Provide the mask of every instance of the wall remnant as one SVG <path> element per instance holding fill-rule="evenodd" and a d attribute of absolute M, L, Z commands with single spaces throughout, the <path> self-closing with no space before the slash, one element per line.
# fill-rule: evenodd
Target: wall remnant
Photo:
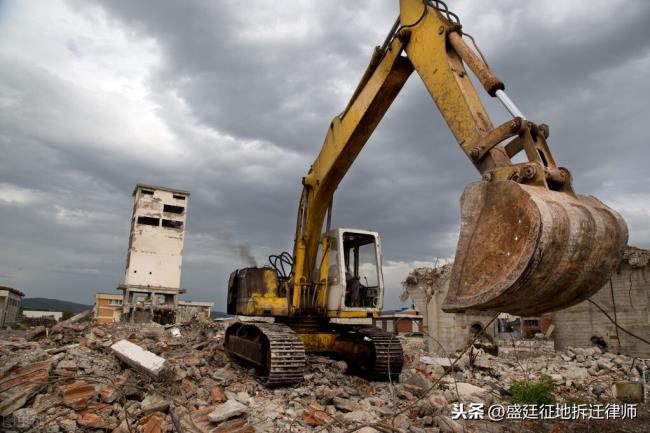
<path fill-rule="evenodd" d="M 13 325 L 16 323 L 22 300 L 25 294 L 14 288 L 4 286 L 0 286 L 0 327 Z"/>
<path fill-rule="evenodd" d="M 213 302 L 192 301 L 180 300 L 178 303 L 178 307 L 176 317 L 176 323 L 185 323 L 193 320 L 208 321 L 211 319 L 211 311 L 214 304 Z"/>
<path fill-rule="evenodd" d="M 624 328 L 646 339 L 650 333 L 650 251 L 629 246 L 625 249 L 619 269 L 612 276 L 610 280 L 590 299 L 602 308 Z M 596 345 L 611 352 L 642 358 L 650 358 L 650 347 L 639 340 L 617 329 L 613 323 L 595 306 L 587 300 L 572 307 L 552 313 L 555 327 L 553 334 L 556 350 L 565 350 L 569 347 L 588 347 Z"/>
<path fill-rule="evenodd" d="M 464 313 L 444 313 L 441 308 L 444 299 L 449 289 L 449 280 L 452 264 L 445 265 L 433 268 L 417 268 L 411 271 L 403 284 L 404 289 L 414 302 L 416 308 L 424 318 L 424 338 L 426 350 L 431 353 L 450 355 L 459 350 L 463 349 L 475 334 L 483 330 L 491 319 L 492 315 L 479 312 L 468 311 Z M 487 329 L 484 334 L 489 341 L 494 333 L 494 329 Z M 492 346 L 491 341 L 483 342 L 486 347 Z"/>

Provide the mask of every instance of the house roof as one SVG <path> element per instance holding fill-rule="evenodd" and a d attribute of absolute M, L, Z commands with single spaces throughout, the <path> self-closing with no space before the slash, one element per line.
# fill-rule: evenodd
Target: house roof
<path fill-rule="evenodd" d="M 0 286 L 0 290 L 6 290 L 15 294 L 19 296 L 24 297 L 25 295 L 24 293 L 16 289 L 10 287 L 4 286 Z"/>

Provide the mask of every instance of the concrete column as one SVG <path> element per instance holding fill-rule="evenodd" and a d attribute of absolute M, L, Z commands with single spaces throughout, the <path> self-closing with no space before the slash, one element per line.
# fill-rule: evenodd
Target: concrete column
<path fill-rule="evenodd" d="M 4 301 L 3 315 L 1 318 L 0 327 L 4 327 L 5 325 L 5 321 L 7 313 L 8 302 L 9 298 L 9 293 L 8 293 Z"/>

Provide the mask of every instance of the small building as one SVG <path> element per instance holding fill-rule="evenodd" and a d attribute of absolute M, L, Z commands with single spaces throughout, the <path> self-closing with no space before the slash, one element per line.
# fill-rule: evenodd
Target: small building
<path fill-rule="evenodd" d="M 509 313 L 499 313 L 496 324 L 496 336 L 500 339 L 509 340 L 513 338 L 517 339 L 526 338 L 531 338 L 540 333 L 545 334 L 548 330 L 551 324 L 552 315 L 546 314 L 539 317 L 523 317 L 507 314 Z"/>
<path fill-rule="evenodd" d="M 181 323 L 196 319 L 203 321 L 211 321 L 211 311 L 214 305 L 214 302 L 191 301 L 185 300 L 178 300 L 178 308 L 176 320 L 177 323 Z"/>
<path fill-rule="evenodd" d="M 404 309 L 392 310 L 383 310 L 379 318 L 373 318 L 373 325 L 385 331 L 403 335 L 408 334 L 417 334 L 422 335 L 424 329 L 423 318 L 415 309 L 402 308 Z"/>
<path fill-rule="evenodd" d="M 121 320 L 122 312 L 123 296 L 122 294 L 108 293 L 96 293 L 95 298 L 95 302 L 93 310 L 94 319 L 95 319 L 97 323 L 107 323 L 118 322 Z"/>
<path fill-rule="evenodd" d="M 564 350 L 568 347 L 587 347 L 597 345 L 609 351 L 639 358 L 650 358 L 650 346 L 618 329 L 598 307 L 602 309 L 622 327 L 636 335 L 647 339 L 650 334 L 650 251 L 629 246 L 624 250 L 622 260 L 618 269 L 598 292 L 589 299 L 593 302 L 585 301 L 566 309 L 553 312 L 553 324 L 555 328 L 552 336 L 557 350 Z"/>
<path fill-rule="evenodd" d="M 24 293 L 14 288 L 4 286 L 0 286 L 0 327 L 10 326 L 16 323 L 21 305 L 22 298 L 24 297 Z"/>
<path fill-rule="evenodd" d="M 179 295 L 185 292 L 180 286 L 181 270 L 188 199 L 190 193 L 182 190 L 143 184 L 137 184 L 133 192 L 134 201 L 124 281 L 118 288 L 123 291 L 122 312 L 126 321 L 147 322 L 153 320 L 159 323 L 174 323 Z"/>
<path fill-rule="evenodd" d="M 50 318 L 57 322 L 61 320 L 63 316 L 63 312 L 52 311 L 40 310 L 23 310 L 22 313 L 23 317 L 33 319 Z"/>

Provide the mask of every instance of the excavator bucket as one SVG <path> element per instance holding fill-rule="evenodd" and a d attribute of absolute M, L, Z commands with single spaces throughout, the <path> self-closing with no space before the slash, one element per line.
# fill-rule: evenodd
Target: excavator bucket
<path fill-rule="evenodd" d="M 602 287 L 618 264 L 628 236 L 627 227 L 621 216 L 594 197 L 550 190 L 542 186 L 525 185 L 509 180 L 496 181 L 481 181 L 468 184 L 461 199 L 461 229 L 448 293 L 442 307 L 445 312 L 458 312 L 467 310 L 496 311 L 522 316 L 528 316 L 565 308 L 587 299 Z"/>

